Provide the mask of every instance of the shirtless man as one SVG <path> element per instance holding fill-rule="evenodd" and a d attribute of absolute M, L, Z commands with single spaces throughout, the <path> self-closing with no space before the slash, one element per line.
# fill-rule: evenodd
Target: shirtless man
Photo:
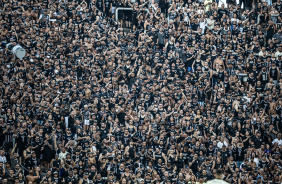
<path fill-rule="evenodd" d="M 214 69 L 216 65 L 218 65 L 222 66 L 225 71 L 225 66 L 223 60 L 222 60 L 220 55 L 216 58 L 218 59 L 215 59 L 213 66 Z"/>
<path fill-rule="evenodd" d="M 34 176 L 34 171 L 32 170 L 29 171 L 29 175 L 26 176 L 26 181 L 27 183 L 32 182 L 33 182 L 39 178 L 41 176 L 39 174 L 40 168 L 38 167 L 35 168 L 36 176 Z"/>
<path fill-rule="evenodd" d="M 89 99 L 91 95 L 90 85 L 85 85 L 85 89 L 86 87 L 85 91 L 85 95 L 87 99 Z"/>

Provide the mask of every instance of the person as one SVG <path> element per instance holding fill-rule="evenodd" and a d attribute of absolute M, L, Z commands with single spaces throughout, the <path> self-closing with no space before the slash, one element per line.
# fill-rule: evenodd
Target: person
<path fill-rule="evenodd" d="M 282 92 L 281 27 L 282 19 L 279 13 L 275 19 L 271 14 L 281 12 L 281 0 L 274 0 L 269 4 L 255 0 L 243 0 L 238 2 L 245 7 L 237 6 L 234 0 L 224 1 L 198 0 L 185 0 L 175 1 L 157 0 L 151 1 L 141 0 L 135 1 L 123 0 L 41 1 L 37 2 L 14 0 L 12 1 L 0 1 L 0 181 L 12 183 L 20 182 L 33 183 L 137 183 L 206 183 L 216 177 L 216 169 L 222 169 L 224 181 L 230 183 L 250 183 L 254 180 L 267 183 L 282 183 L 281 171 Z M 19 44 L 26 51 L 26 55 L 21 59 L 6 47 L 8 43 Z M 37 165 L 41 169 L 36 173 Z"/>
<path fill-rule="evenodd" d="M 83 178 L 79 180 L 79 184 L 85 184 L 89 183 L 88 175 L 89 177 L 88 173 L 84 173 L 83 176 Z"/>
<path fill-rule="evenodd" d="M 26 177 L 26 181 L 27 183 L 32 182 L 33 182 L 39 178 L 40 177 L 39 173 L 40 169 L 41 168 L 37 167 L 36 168 L 29 170 L 29 173 Z M 36 174 L 34 177 L 34 169 Z"/>
<path fill-rule="evenodd" d="M 229 184 L 227 182 L 223 180 L 223 173 L 221 169 L 217 169 L 215 175 L 216 178 L 207 182 L 206 184 Z"/>
<path fill-rule="evenodd" d="M 212 4 L 212 0 L 205 0 L 204 2 L 205 10 L 206 12 L 210 10 L 210 5 Z"/>

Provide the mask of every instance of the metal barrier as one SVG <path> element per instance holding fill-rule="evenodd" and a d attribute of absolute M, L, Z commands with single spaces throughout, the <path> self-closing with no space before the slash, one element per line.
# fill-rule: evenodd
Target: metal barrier
<path fill-rule="evenodd" d="M 167 17 L 167 22 L 169 26 L 170 24 L 170 19 L 168 15 Z M 185 21 L 178 21 L 177 22 L 182 23 L 183 22 L 187 22 L 188 25 L 189 21 L 187 20 L 183 20 Z M 173 21 L 175 22 L 177 21 L 175 21 Z"/>
<path fill-rule="evenodd" d="M 118 11 L 123 10 L 129 10 L 133 11 L 133 9 L 132 8 L 128 8 L 118 7 L 120 8 L 116 8 L 115 11 L 115 17 L 117 22 L 118 20 Z M 150 11 L 148 9 L 144 9 L 148 12 Z"/>
<path fill-rule="evenodd" d="M 123 10 L 129 10 L 133 11 L 133 9 L 131 8 L 116 8 L 115 13 L 116 21 L 118 21 L 118 11 Z"/>
<path fill-rule="evenodd" d="M 248 75 L 243 73 L 239 73 L 238 76 L 239 77 L 243 78 L 243 80 L 245 83 L 248 79 Z"/>
<path fill-rule="evenodd" d="M 273 20 L 274 24 L 276 24 L 279 14 L 271 14 L 271 18 L 269 19 Z M 263 15 L 259 14 L 257 18 L 257 23 L 259 23 L 260 19 L 260 17 Z"/>

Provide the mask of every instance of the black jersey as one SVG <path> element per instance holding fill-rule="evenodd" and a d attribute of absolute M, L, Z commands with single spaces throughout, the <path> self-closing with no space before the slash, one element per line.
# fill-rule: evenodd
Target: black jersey
<path fill-rule="evenodd" d="M 274 68 L 271 67 L 270 70 L 270 77 L 274 79 L 272 80 L 277 80 L 278 75 L 278 71 L 276 67 Z"/>
<path fill-rule="evenodd" d="M 110 10 L 108 9 L 110 9 L 111 2 L 112 4 L 111 0 L 104 0 L 105 8 L 106 9 Z"/>
<path fill-rule="evenodd" d="M 101 10 L 103 7 L 103 0 L 97 0 L 96 3 L 97 8 Z"/>

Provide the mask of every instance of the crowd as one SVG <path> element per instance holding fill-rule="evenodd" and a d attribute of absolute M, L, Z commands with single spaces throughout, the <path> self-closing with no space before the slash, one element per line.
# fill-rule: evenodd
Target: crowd
<path fill-rule="evenodd" d="M 282 122 L 282 78 L 281 74 L 282 36 L 282 0 L 227 0 L 227 4 L 219 5 L 221 0 L 60 0 L 0 0 L 0 43 L 0 98 L 0 183 L 23 184 L 53 184 L 57 183 L 76 184 L 94 183 L 99 184 L 188 184 L 202 184 L 215 178 L 216 171 L 220 169 L 224 171 L 223 178 L 227 183 L 252 184 L 270 183 L 277 184 L 282 182 Z M 4 46 L 8 43 L 19 44 L 26 50 L 26 56 L 21 60 L 16 57 Z"/>

